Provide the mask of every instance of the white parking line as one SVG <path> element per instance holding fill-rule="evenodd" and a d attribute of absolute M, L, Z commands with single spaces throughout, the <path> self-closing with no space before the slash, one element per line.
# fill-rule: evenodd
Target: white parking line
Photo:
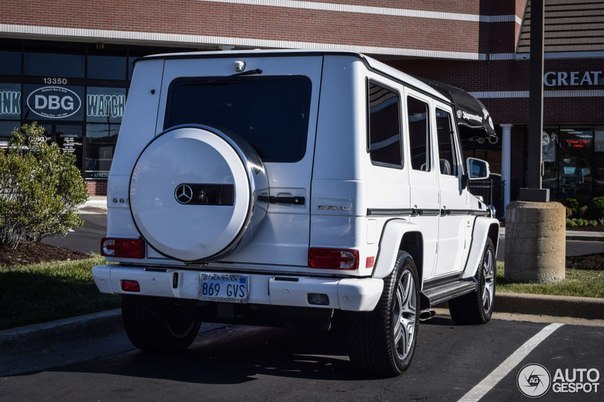
<path fill-rule="evenodd" d="M 462 402 L 478 401 L 482 398 L 504 378 L 530 353 L 543 341 L 564 324 L 554 323 L 547 326 L 534 336 L 527 341 L 470 391 L 463 396 L 459 401 Z"/>

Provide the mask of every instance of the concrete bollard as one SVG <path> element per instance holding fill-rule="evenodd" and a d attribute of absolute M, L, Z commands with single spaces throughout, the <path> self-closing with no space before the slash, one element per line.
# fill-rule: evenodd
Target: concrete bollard
<path fill-rule="evenodd" d="M 505 241 L 505 280 L 512 282 L 529 282 L 544 283 L 562 281 L 565 277 L 566 231 L 566 209 L 562 204 L 555 202 L 535 202 L 517 201 L 509 204 L 506 210 Z"/>

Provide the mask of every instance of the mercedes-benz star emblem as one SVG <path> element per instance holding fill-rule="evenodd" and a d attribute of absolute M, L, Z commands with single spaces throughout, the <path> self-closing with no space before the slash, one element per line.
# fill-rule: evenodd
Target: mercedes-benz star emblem
<path fill-rule="evenodd" d="M 193 197 L 193 191 L 191 187 L 189 185 L 185 184 L 181 184 L 176 187 L 174 194 L 176 199 L 178 203 L 183 204 L 183 205 L 188 204 L 192 201 Z"/>

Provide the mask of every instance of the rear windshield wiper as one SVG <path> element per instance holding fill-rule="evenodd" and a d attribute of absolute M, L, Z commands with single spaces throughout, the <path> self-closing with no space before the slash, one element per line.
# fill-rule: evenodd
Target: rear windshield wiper
<path fill-rule="evenodd" d="M 258 68 L 256 69 L 250 70 L 237 73 L 227 76 L 221 77 L 205 82 L 205 84 L 217 84 L 225 82 L 230 80 L 231 79 L 241 77 L 241 76 L 256 75 L 262 74 L 262 70 Z"/>

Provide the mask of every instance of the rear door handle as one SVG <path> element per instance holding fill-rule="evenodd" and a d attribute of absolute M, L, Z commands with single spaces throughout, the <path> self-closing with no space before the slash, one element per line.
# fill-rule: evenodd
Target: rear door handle
<path fill-rule="evenodd" d="M 268 202 L 272 204 L 284 204 L 301 205 L 305 205 L 305 197 L 301 196 L 271 196 L 262 195 L 258 196 L 258 201 Z"/>

